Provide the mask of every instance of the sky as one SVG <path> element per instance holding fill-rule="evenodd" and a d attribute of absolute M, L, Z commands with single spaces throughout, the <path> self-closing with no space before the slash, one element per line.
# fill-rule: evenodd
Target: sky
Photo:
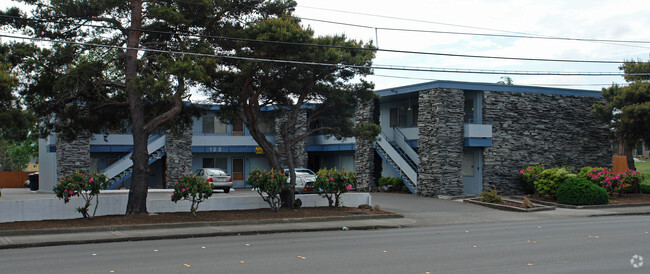
<path fill-rule="evenodd" d="M 646 1 L 624 0 L 613 1 L 553 0 L 538 1 L 516 0 L 455 0 L 451 1 L 429 0 L 378 1 L 364 0 L 298 0 L 295 15 L 301 18 L 304 25 L 313 29 L 317 35 L 344 34 L 351 39 L 371 41 L 381 49 L 488 56 L 604 61 L 650 60 L 650 6 Z M 455 69 L 525 71 L 582 72 L 602 72 L 619 73 L 618 63 L 604 63 L 533 62 L 529 61 L 450 57 L 384 52 L 379 51 L 374 61 L 376 65 Z M 378 89 L 390 88 L 436 80 L 450 80 L 495 83 L 507 74 L 488 74 L 448 73 L 385 70 L 375 70 L 375 76 L 368 77 Z M 615 83 L 624 83 L 622 76 L 549 76 L 509 75 L 515 84 L 597 90 Z M 501 34 L 597 39 L 646 41 L 649 43 L 618 43 L 494 37 L 388 30 L 384 28 L 454 32 Z M 313 19 L 348 24 L 349 25 L 320 22 Z M 364 26 L 356 27 L 349 24 Z"/>
<path fill-rule="evenodd" d="M 646 0 L 519 0 L 412 0 L 390 1 L 364 0 L 297 0 L 298 5 L 294 15 L 301 18 L 304 26 L 312 28 L 318 36 L 344 34 L 349 38 L 371 42 L 380 49 L 435 53 L 511 57 L 604 61 L 616 61 L 617 63 L 587 63 L 551 62 L 453 57 L 424 54 L 413 54 L 378 51 L 373 65 L 391 67 L 413 67 L 442 69 L 518 71 L 571 72 L 597 72 L 620 73 L 618 67 L 623 60 L 650 60 L 650 6 Z M 450 80 L 495 83 L 509 75 L 515 84 L 597 90 L 615 83 L 624 83 L 622 76 L 555 76 L 490 74 L 425 72 L 376 69 L 373 76 L 366 78 L 374 83 L 377 90 L 437 80 Z M 621 43 L 498 37 L 433 33 L 431 31 L 516 35 L 637 41 L 644 41 L 649 43 Z M 0 8 L 16 5 L 11 1 L 1 1 Z M 423 30 L 429 32 L 414 32 L 405 30 Z"/>

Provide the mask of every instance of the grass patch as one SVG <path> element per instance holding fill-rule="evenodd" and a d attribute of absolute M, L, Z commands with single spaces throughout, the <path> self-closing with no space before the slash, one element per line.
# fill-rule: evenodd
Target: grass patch
<path fill-rule="evenodd" d="M 650 161 L 645 161 L 647 162 L 636 162 L 635 165 L 637 171 L 642 173 L 644 176 L 644 180 L 642 184 L 650 185 Z"/>

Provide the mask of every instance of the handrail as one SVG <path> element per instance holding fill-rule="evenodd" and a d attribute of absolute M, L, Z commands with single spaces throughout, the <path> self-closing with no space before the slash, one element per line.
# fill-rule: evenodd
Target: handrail
<path fill-rule="evenodd" d="M 404 173 L 408 178 L 412 182 L 417 186 L 417 173 L 406 161 L 390 144 L 388 141 L 389 140 L 385 133 L 382 131 L 380 138 L 376 142 L 386 153 Z"/>
<path fill-rule="evenodd" d="M 131 158 L 133 151 L 132 150 L 122 157 L 116 162 L 111 165 L 105 169 L 104 173 L 108 179 L 110 179 L 116 176 L 133 165 Z M 148 153 L 150 154 L 154 152 L 164 146 L 166 142 L 166 135 L 160 135 L 156 136 L 152 136 L 149 141 L 148 147 Z"/>
<path fill-rule="evenodd" d="M 419 155 L 412 148 L 407 142 L 407 139 L 405 135 L 398 127 L 394 127 L 394 132 L 395 142 L 413 162 L 416 166 L 420 164 Z M 398 138 L 395 132 L 401 136 L 401 138 Z"/>

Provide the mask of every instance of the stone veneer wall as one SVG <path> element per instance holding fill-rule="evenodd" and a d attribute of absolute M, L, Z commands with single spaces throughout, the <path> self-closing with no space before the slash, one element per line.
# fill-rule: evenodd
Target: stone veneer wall
<path fill-rule="evenodd" d="M 78 170 L 88 170 L 90 167 L 90 138 L 86 136 L 81 136 L 71 141 L 65 141 L 60 138 L 57 138 L 56 147 L 56 155 L 57 165 L 56 169 L 57 173 L 57 182 L 63 177 Z"/>
<path fill-rule="evenodd" d="M 418 139 L 420 163 L 418 167 L 418 195 L 426 196 L 447 195 L 458 195 L 463 193 L 461 170 L 463 154 L 463 128 L 464 106 L 464 94 L 462 90 L 442 89 L 434 89 L 419 92 L 419 115 L 418 119 L 419 135 Z"/>
<path fill-rule="evenodd" d="M 542 94 L 499 92 L 486 92 L 483 96 L 483 120 L 493 122 L 493 145 L 484 149 L 483 189 L 497 188 L 503 194 L 521 193 L 522 189 L 518 181 L 519 171 L 523 165 L 542 163 L 547 167 L 558 165 L 567 165 L 579 168 L 586 166 L 610 166 L 613 151 L 606 126 L 596 119 L 591 113 L 593 103 L 602 102 L 602 98 Z"/>
<path fill-rule="evenodd" d="M 292 152 L 294 159 L 294 167 L 299 168 L 306 168 L 308 163 L 308 154 L 306 148 L 306 138 L 296 143 L 293 147 Z M 307 132 L 307 113 L 303 109 L 299 114 L 293 130 L 289 131 L 292 136 L 296 136 L 304 134 Z M 278 148 L 282 148 L 283 144 L 283 141 L 280 134 L 280 126 L 288 117 L 279 117 L 276 122 L 275 127 L 275 143 Z M 285 168 L 287 168 L 286 157 L 285 155 L 280 155 L 280 164 Z"/>
<path fill-rule="evenodd" d="M 376 186 L 374 172 L 375 168 L 374 163 L 375 150 L 374 152 L 373 142 L 360 138 L 356 138 L 355 145 L 355 163 L 357 178 L 357 185 L 356 189 L 359 191 L 372 191 L 376 190 Z M 361 123 L 369 123 L 373 122 L 374 104 L 374 100 L 366 103 L 359 105 L 355 114 L 355 126 Z"/>
<path fill-rule="evenodd" d="M 192 139 L 193 135 L 191 127 L 186 127 L 179 132 L 175 132 L 171 130 L 166 130 L 166 167 L 165 174 L 166 188 L 173 188 L 174 182 L 178 181 L 179 178 L 184 175 L 188 175 L 192 173 Z"/>

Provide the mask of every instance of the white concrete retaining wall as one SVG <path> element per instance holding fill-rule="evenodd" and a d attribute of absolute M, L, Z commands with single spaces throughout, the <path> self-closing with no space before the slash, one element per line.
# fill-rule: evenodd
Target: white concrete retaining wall
<path fill-rule="evenodd" d="M 0 199 L 0 222 L 28 221 L 35 220 L 60 219 L 70 219 L 81 218 L 81 214 L 76 211 L 76 207 L 82 207 L 83 199 L 76 197 L 66 204 L 52 194 L 52 198 L 40 199 L 6 200 Z M 255 191 L 254 195 L 233 195 L 217 193 L 199 205 L 199 211 L 226 210 L 242 210 L 247 209 L 270 208 Z M 123 193 L 104 193 L 99 196 L 99 205 L 96 216 L 109 215 L 121 215 L 125 213 L 128 195 Z M 167 194 L 164 199 L 162 195 L 153 195 L 150 192 L 147 205 L 148 211 L 152 213 L 167 212 L 189 212 L 191 202 L 187 201 L 172 202 Z M 356 207 L 362 204 L 371 204 L 371 197 L 369 193 L 347 193 L 342 196 L 343 205 L 349 207 Z M 327 200 L 315 194 L 299 194 L 295 197 L 301 199 L 304 207 L 328 206 Z M 94 209 L 94 200 L 90 210 Z"/>

